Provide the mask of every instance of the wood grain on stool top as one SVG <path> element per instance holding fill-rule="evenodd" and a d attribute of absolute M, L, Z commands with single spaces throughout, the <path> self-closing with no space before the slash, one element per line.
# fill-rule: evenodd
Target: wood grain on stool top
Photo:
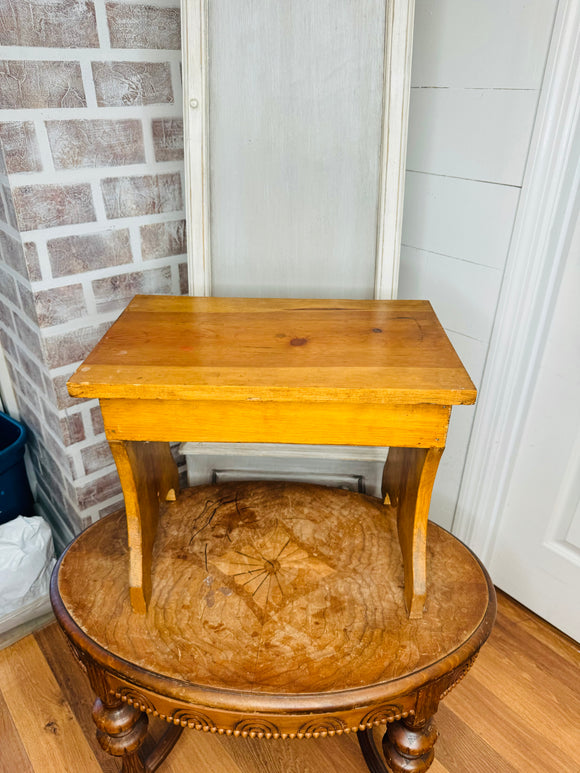
<path fill-rule="evenodd" d="M 257 694 L 276 693 L 280 699 L 301 694 L 351 690 L 400 678 L 447 658 L 475 632 L 489 609 L 488 579 L 471 553 L 439 527 L 430 524 L 428 544 L 428 595 L 423 618 L 408 620 L 403 600 L 403 575 L 394 514 L 378 500 L 342 490 L 296 484 L 237 483 L 188 489 L 173 503 L 164 504 L 153 561 L 153 594 L 147 615 L 132 615 L 127 584 L 128 559 L 122 511 L 95 525 L 78 538 L 65 555 L 59 573 L 59 593 L 74 622 L 108 652 L 150 672 L 208 688 Z M 83 592 L 77 586 L 82 572 Z"/>
<path fill-rule="evenodd" d="M 77 397 L 227 400 L 327 400 L 438 405 L 472 404 L 477 393 L 428 301 L 378 301 L 247 299 L 137 296 L 69 381 L 70 394 Z"/>

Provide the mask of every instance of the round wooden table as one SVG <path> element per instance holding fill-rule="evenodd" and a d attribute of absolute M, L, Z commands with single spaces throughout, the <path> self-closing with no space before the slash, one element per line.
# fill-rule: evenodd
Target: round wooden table
<path fill-rule="evenodd" d="M 132 612 L 127 578 L 129 559 L 123 510 L 89 527 L 66 549 L 53 574 L 51 596 L 55 614 L 98 697 L 93 711 L 99 740 L 106 752 L 123 757 L 123 772 L 152 771 L 159 767 L 185 727 L 233 736 L 297 739 L 356 732 L 370 772 L 424 771 L 431 765 L 437 733 L 433 720 L 439 701 L 464 676 L 490 632 L 495 615 L 495 595 L 489 577 L 472 552 L 444 530 L 429 523 L 427 539 L 427 602 L 421 619 L 409 619 L 404 604 L 404 578 L 395 511 L 377 499 L 343 490 L 305 484 L 243 482 L 191 488 L 163 508 L 153 556 L 153 595 L 146 615 Z M 139 751 L 147 734 L 148 714 L 167 720 L 170 729 L 146 760 Z M 374 742 L 373 729 L 384 725 L 383 758 Z"/>

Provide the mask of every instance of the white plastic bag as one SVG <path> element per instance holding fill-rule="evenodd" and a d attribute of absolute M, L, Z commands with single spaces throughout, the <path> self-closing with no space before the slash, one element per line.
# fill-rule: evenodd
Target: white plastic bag
<path fill-rule="evenodd" d="M 55 563 L 52 535 L 49 526 L 41 517 L 18 517 L 0 526 L 0 618 L 40 598 L 48 595 L 50 576 Z"/>

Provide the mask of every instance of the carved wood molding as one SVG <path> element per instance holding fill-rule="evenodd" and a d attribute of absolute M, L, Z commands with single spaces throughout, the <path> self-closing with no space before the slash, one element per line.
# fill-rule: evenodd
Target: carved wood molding
<path fill-rule="evenodd" d="M 143 712 L 172 724 L 227 736 L 273 739 L 304 739 L 329 737 L 362 731 L 400 720 L 413 715 L 416 696 L 412 694 L 400 698 L 398 703 L 380 703 L 370 708 L 366 706 L 355 710 L 338 712 L 318 713 L 305 719 L 304 715 L 283 714 L 266 716 L 254 715 L 246 716 L 232 712 L 222 712 L 172 700 L 135 687 L 111 675 L 115 698 L 140 709 Z"/>

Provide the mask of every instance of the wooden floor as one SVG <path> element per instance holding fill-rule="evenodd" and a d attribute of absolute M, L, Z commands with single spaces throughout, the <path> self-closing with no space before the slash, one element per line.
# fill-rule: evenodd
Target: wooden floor
<path fill-rule="evenodd" d="M 580 773 L 580 654 L 578 646 L 508 598 L 500 595 L 497 624 L 470 674 L 443 702 L 437 715 L 440 733 L 432 773 Z M 102 752 L 96 743 L 91 716 L 93 696 L 55 623 L 0 652 L 0 773 L 117 773 L 119 764 Z M 222 737 L 187 729 L 167 761 L 158 769 L 162 773 L 368 773 L 354 736 L 318 740 L 274 741 Z M 163 729 L 161 722 L 154 727 L 155 734 Z"/>

